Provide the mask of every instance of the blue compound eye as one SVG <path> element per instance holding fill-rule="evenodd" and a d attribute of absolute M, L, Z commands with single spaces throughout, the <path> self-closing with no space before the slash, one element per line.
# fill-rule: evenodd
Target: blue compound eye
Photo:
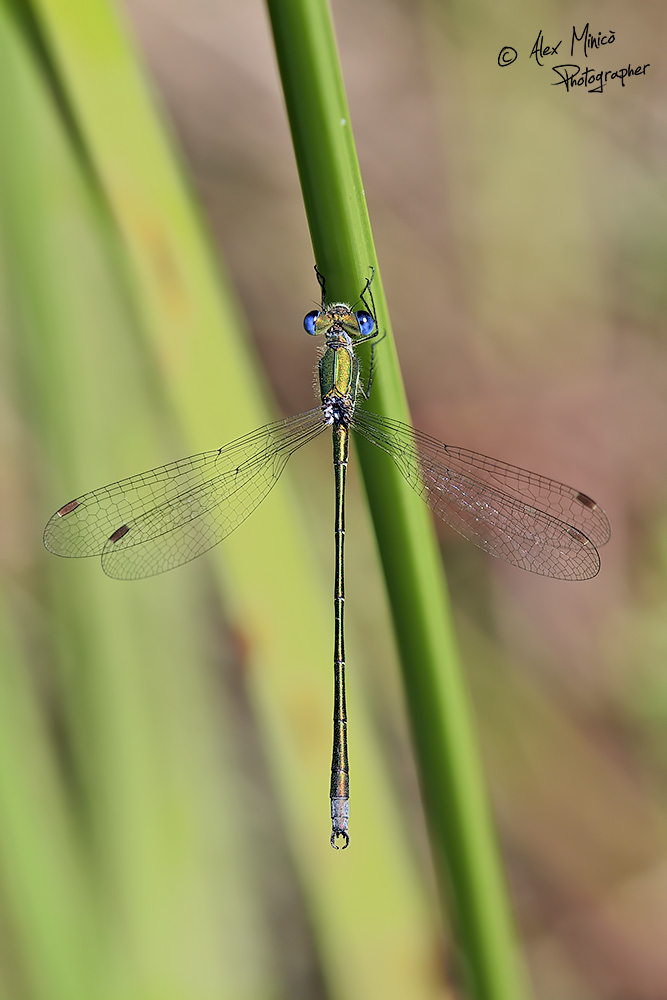
<path fill-rule="evenodd" d="M 368 312 L 362 311 L 355 312 L 355 314 L 359 327 L 361 335 L 365 337 L 371 334 L 376 326 L 373 317 Z"/>
<path fill-rule="evenodd" d="M 304 328 L 308 334 L 313 335 L 317 334 L 316 327 L 316 322 L 320 314 L 320 310 L 315 310 L 308 313 L 305 317 L 303 322 Z"/>

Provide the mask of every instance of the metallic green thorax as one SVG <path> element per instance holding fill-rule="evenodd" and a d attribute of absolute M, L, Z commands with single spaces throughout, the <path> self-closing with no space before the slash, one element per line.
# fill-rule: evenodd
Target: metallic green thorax
<path fill-rule="evenodd" d="M 341 345 L 336 347 L 331 346 L 327 347 L 319 363 L 319 376 L 320 390 L 323 402 L 332 394 L 338 397 L 352 397 L 352 403 L 356 394 L 359 375 L 359 363 L 350 348 Z"/>
<path fill-rule="evenodd" d="M 342 423 L 347 426 L 354 411 L 359 384 L 359 363 L 354 354 L 353 339 L 350 329 L 353 322 L 356 327 L 356 336 L 360 337 L 356 317 L 345 307 L 346 315 L 342 313 L 342 306 L 335 309 L 338 321 L 327 329 L 326 349 L 319 362 L 318 370 L 320 391 L 325 420 L 329 423 Z"/>

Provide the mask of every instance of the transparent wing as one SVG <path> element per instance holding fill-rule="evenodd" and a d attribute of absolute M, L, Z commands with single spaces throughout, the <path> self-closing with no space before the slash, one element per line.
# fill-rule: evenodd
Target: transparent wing
<path fill-rule="evenodd" d="M 611 528 L 605 512 L 588 496 L 561 483 L 471 451 L 447 445 L 398 421 L 357 409 L 353 419 L 353 428 L 392 457 L 409 484 L 447 524 L 488 553 L 521 568 L 542 575 L 565 580 L 585 580 L 597 575 L 600 563 L 596 547 L 608 542 Z"/>
<path fill-rule="evenodd" d="M 305 413 L 269 424 L 219 449 L 198 454 L 128 478 L 86 494 L 66 504 L 51 517 L 44 531 L 44 545 L 54 554 L 70 557 L 101 555 L 103 569 L 110 576 L 121 579 L 137 579 L 163 572 L 191 560 L 222 540 L 249 516 L 275 484 L 291 454 L 319 434 L 327 426 L 318 407 Z"/>

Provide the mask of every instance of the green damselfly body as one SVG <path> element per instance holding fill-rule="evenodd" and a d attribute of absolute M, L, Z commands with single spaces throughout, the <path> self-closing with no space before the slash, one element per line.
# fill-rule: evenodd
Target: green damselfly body
<path fill-rule="evenodd" d="M 349 783 L 345 673 L 344 605 L 345 488 L 351 430 L 368 440 L 393 458 L 406 481 L 447 524 L 491 555 L 523 569 L 562 580 L 584 580 L 596 576 L 600 566 L 598 548 L 610 538 L 610 524 L 603 509 L 587 495 L 562 483 L 471 451 L 446 444 L 402 422 L 377 414 L 359 404 L 370 397 L 375 347 L 380 339 L 371 287 L 372 273 L 359 297 L 363 309 L 326 301 L 324 280 L 316 269 L 321 288 L 321 307 L 308 313 L 303 323 L 307 334 L 326 338 L 317 369 L 320 403 L 309 411 L 268 424 L 224 446 L 125 479 L 72 500 L 55 512 L 46 525 L 43 544 L 53 553 L 66 557 L 101 556 L 103 570 L 111 577 L 127 580 L 145 578 L 177 567 L 202 554 L 231 533 L 256 509 L 278 480 L 290 456 L 329 427 L 332 431 L 335 496 L 334 537 L 334 718 L 330 792 L 333 847 L 348 847 Z M 361 380 L 358 348 L 371 346 L 369 379 Z"/>

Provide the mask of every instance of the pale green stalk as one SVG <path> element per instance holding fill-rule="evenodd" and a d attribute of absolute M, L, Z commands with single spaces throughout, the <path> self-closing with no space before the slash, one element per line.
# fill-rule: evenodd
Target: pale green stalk
<path fill-rule="evenodd" d="M 466 690 L 457 656 L 439 554 L 428 512 L 411 493 L 388 458 L 364 442 L 357 444 L 391 605 L 429 829 L 442 893 L 452 911 L 471 993 L 478 1000 L 519 1000 L 526 995 L 526 983 L 518 955 L 503 872 L 493 829 Z M 376 257 L 328 6 L 325 0 L 267 0 L 300 178 L 317 264 L 326 278 L 329 299 L 355 302 Z M 370 406 L 378 412 L 409 421 L 380 275 L 377 270 L 373 286 L 380 327 L 386 334 Z M 394 837 L 404 821 L 399 811 L 386 835 Z"/>

